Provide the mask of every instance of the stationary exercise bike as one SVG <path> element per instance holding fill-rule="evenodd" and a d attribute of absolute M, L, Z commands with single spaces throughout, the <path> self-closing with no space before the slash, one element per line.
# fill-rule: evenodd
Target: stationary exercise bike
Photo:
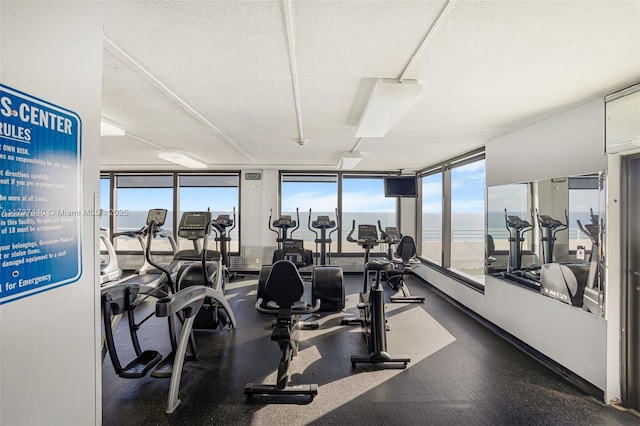
<path fill-rule="evenodd" d="M 381 282 L 380 276 L 382 272 L 387 272 L 393 269 L 393 264 L 385 260 L 369 260 L 369 255 L 372 248 L 384 242 L 383 238 L 379 240 L 375 225 L 359 225 L 357 239 L 353 239 L 356 223 L 353 219 L 352 228 L 347 237 L 347 241 L 356 243 L 365 249 L 365 256 L 363 290 L 360 294 L 360 301 L 357 306 L 360 311 L 360 319 L 342 319 L 342 325 L 361 325 L 366 340 L 369 353 L 368 355 L 351 355 L 352 369 L 359 363 L 372 363 L 387 368 L 405 368 L 410 361 L 408 356 L 393 356 L 388 353 L 386 336 L 387 326 L 384 301 L 384 292 Z M 375 274 L 374 284 L 369 288 L 370 272 Z"/>
<path fill-rule="evenodd" d="M 389 300 L 393 303 L 424 303 L 425 298 L 420 296 L 412 296 L 409 291 L 404 279 L 407 272 L 413 269 L 412 263 L 416 256 L 417 250 L 413 237 L 401 234 L 396 227 L 386 227 L 384 231 L 379 220 L 378 227 L 380 233 L 388 247 L 387 254 L 387 259 L 394 264 L 395 268 L 386 272 L 386 277 L 387 283 L 393 290 L 402 292 L 402 296 L 391 296 Z M 397 248 L 395 252 L 393 248 L 394 244 Z"/>
<path fill-rule="evenodd" d="M 305 324 L 299 317 L 320 310 L 320 300 L 316 300 L 313 306 L 300 301 L 304 291 L 304 283 L 294 263 L 287 260 L 279 260 L 273 264 L 266 280 L 264 289 L 270 300 L 269 304 L 263 307 L 262 299 L 257 301 L 256 308 L 261 312 L 277 315 L 277 320 L 270 338 L 279 345 L 281 353 L 276 384 L 261 384 L 247 383 L 244 389 L 245 395 L 309 395 L 312 400 L 318 391 L 318 384 L 312 384 L 289 386 L 289 368 L 293 357 L 297 355 L 299 344 L 299 333 L 300 329 L 317 328 L 317 324 Z"/>

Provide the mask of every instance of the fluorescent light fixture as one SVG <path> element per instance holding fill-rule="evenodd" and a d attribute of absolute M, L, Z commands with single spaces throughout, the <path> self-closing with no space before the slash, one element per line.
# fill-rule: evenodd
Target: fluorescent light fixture
<path fill-rule="evenodd" d="M 101 120 L 101 126 L 100 128 L 101 132 L 101 136 L 124 136 L 125 134 L 125 130 L 121 128 L 103 120 Z"/>
<path fill-rule="evenodd" d="M 374 87 L 361 117 L 355 137 L 383 137 L 400 119 L 411 107 L 417 100 L 421 96 L 423 87 L 417 80 L 404 80 L 401 84 L 397 80 L 385 79 L 380 79 Z"/>
<path fill-rule="evenodd" d="M 341 157 L 338 163 L 337 168 L 343 170 L 353 169 L 360 161 L 362 158 L 362 154 L 358 152 L 350 153 L 352 152 L 346 152 L 341 154 Z"/>
<path fill-rule="evenodd" d="M 196 169 L 200 169 L 207 168 L 206 164 L 188 156 L 182 153 L 174 151 L 166 151 L 158 154 L 158 157 L 164 160 L 172 162 L 183 166 L 189 168 Z"/>

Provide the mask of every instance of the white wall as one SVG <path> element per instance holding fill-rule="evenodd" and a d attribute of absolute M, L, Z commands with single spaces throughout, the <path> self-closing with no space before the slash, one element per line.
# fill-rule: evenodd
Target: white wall
<path fill-rule="evenodd" d="M 262 241 L 263 225 L 260 220 L 260 214 L 263 210 L 264 188 L 264 184 L 265 178 L 263 170 L 243 170 L 241 173 L 241 207 L 240 212 L 241 216 L 240 221 L 242 225 L 241 230 L 242 234 L 241 237 L 242 245 L 253 246 L 262 246 Z M 245 180 L 245 173 L 261 173 L 261 180 Z M 266 219 L 264 225 L 266 227 Z"/>
<path fill-rule="evenodd" d="M 604 154 L 604 99 L 598 99 L 577 108 L 491 141 L 486 146 L 486 178 L 487 186 L 491 186 L 569 176 L 606 170 L 607 160 Z"/>
<path fill-rule="evenodd" d="M 478 314 L 601 389 L 606 389 L 607 379 L 607 325 L 605 320 L 601 318 L 542 295 L 490 276 L 486 277 L 484 294 L 470 288 L 423 265 L 419 274 L 436 287 Z"/>
<path fill-rule="evenodd" d="M 268 229 L 269 210 L 273 209 L 274 215 L 278 215 L 278 182 L 279 174 L 277 170 L 254 169 L 241 171 L 241 183 L 242 187 L 241 196 L 241 235 L 242 255 L 246 263 L 240 270 L 259 270 L 262 264 L 271 262 L 269 251 L 265 252 L 264 247 L 276 247 L 275 234 Z M 261 180 L 245 180 L 245 173 L 261 173 Z"/>
<path fill-rule="evenodd" d="M 605 314 L 607 321 L 607 391 L 608 399 L 621 397 L 621 331 L 622 321 L 621 317 L 622 283 L 621 269 L 623 252 L 621 244 L 622 238 L 620 196 L 621 198 L 621 155 L 610 155 L 608 159 L 606 217 L 605 252 Z"/>
<path fill-rule="evenodd" d="M 418 233 L 416 225 L 416 218 L 417 198 L 400 198 L 400 232 L 404 235 L 409 235 L 414 237 L 414 240 L 418 241 Z"/>
<path fill-rule="evenodd" d="M 91 216 L 82 219 L 82 276 L 77 282 L 0 305 L 0 424 L 7 425 L 85 425 L 101 422 L 101 396 L 100 367 L 98 346 L 100 333 L 97 281 L 97 241 L 94 234 L 96 226 Z M 99 148 L 99 129 L 102 69 L 102 5 L 94 2 L 4 2 L 0 2 L 0 81 L 6 85 L 76 112 L 82 118 L 82 163 L 83 207 L 90 208 L 94 206 L 94 194 L 98 192 Z"/>

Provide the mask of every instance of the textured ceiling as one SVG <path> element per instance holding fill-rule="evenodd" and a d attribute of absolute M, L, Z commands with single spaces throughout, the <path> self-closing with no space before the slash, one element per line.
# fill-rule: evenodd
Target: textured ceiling
<path fill-rule="evenodd" d="M 483 145 L 488 141 L 631 84 L 640 80 L 640 1 L 452 1 L 405 78 L 419 80 L 424 86 L 423 95 L 406 115 L 382 138 L 354 139 L 362 101 L 372 78 L 397 78 L 447 2 L 443 1 L 209 1 L 105 2 L 104 36 L 103 117 L 126 128 L 126 137 L 102 137 L 101 162 L 103 170 L 172 169 L 179 167 L 158 158 L 161 150 L 179 150 L 206 162 L 211 170 L 236 168 L 334 169 L 342 151 L 359 150 L 364 157 L 355 170 L 415 170 Z M 299 89 L 301 129 L 298 128 L 284 10 L 290 5 L 297 81 Z M 307 143 L 299 147 L 300 130 Z"/>

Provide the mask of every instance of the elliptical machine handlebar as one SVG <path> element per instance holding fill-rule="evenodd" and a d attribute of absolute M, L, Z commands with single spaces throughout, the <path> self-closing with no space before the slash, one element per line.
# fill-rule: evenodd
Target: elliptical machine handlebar
<path fill-rule="evenodd" d="M 298 230 L 300 223 L 299 209 L 297 207 L 296 210 L 296 220 L 294 223 L 294 229 L 291 231 L 290 238 L 293 238 L 293 233 L 297 230 Z"/>
<path fill-rule="evenodd" d="M 229 236 L 234 229 L 235 229 L 236 225 L 236 210 L 235 205 L 232 210 L 232 215 L 233 217 L 232 224 L 231 228 L 227 231 L 227 233 Z"/>
<path fill-rule="evenodd" d="M 206 223 L 205 227 L 201 257 L 201 261 L 203 276 L 203 283 L 208 284 L 207 267 L 207 260 L 208 244 L 209 236 L 213 228 L 219 235 L 223 235 L 224 229 L 217 223 L 215 219 L 212 219 Z"/>
<path fill-rule="evenodd" d="M 391 238 L 382 228 L 380 220 L 377 221 L 378 228 L 380 232 L 380 236 L 381 236 L 385 243 L 389 243 L 392 239 Z"/>
<path fill-rule="evenodd" d="M 352 224 L 352 228 L 346 238 L 348 242 L 353 242 L 357 243 L 358 242 L 357 240 L 353 238 L 353 234 L 355 231 L 356 220 L 354 219 L 353 218 Z"/>
<path fill-rule="evenodd" d="M 507 209 L 504 209 L 505 213 L 505 222 L 507 230 L 514 229 L 518 231 L 523 235 L 530 230 L 534 229 L 534 225 L 531 225 L 528 221 L 520 219 L 518 216 L 508 215 Z"/>
<path fill-rule="evenodd" d="M 332 233 L 337 231 L 340 227 L 340 222 L 338 214 L 338 210 L 336 207 L 335 211 L 335 215 L 336 219 L 335 218 L 336 225 L 329 233 L 328 237 L 330 241 Z"/>
<path fill-rule="evenodd" d="M 272 208 L 270 208 L 270 211 L 268 221 L 268 226 L 269 230 L 275 233 L 276 233 L 278 239 L 280 237 L 279 232 L 272 227 Z"/>
<path fill-rule="evenodd" d="M 140 236 L 145 237 L 146 237 L 147 230 L 148 228 L 146 224 L 145 226 L 144 226 L 137 230 L 125 231 L 116 232 L 111 235 L 112 239 L 118 237 L 122 236 L 126 236 L 131 238 L 135 238 Z"/>
<path fill-rule="evenodd" d="M 154 261 L 151 255 L 151 246 L 152 240 L 155 234 L 154 229 L 156 225 L 156 220 L 151 220 L 148 225 L 149 232 L 147 232 L 147 243 L 145 249 L 145 257 L 148 263 L 163 273 L 166 277 L 168 286 L 172 295 L 176 293 L 174 284 L 171 275 L 170 271 L 163 266 L 159 264 Z"/>
<path fill-rule="evenodd" d="M 537 218 L 538 223 L 541 229 L 544 228 L 549 229 L 550 233 L 551 231 L 554 238 L 556 233 L 568 229 L 568 215 L 565 209 L 565 224 L 556 219 L 554 219 L 547 215 L 540 215 L 537 209 L 535 209 L 535 215 Z"/>
<path fill-rule="evenodd" d="M 308 229 L 315 234 L 315 240 L 318 240 L 319 236 L 318 237 L 318 232 L 313 229 L 311 225 L 312 210 L 313 209 L 309 208 L 308 223 Z"/>

